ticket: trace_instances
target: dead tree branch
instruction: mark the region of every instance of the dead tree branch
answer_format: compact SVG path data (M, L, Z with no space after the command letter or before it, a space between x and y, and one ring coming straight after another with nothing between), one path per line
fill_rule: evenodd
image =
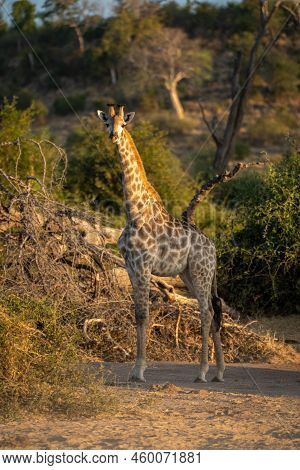
M181 217L184 222L190 223L194 223L194 216L197 205L204 200L211 191L220 183L227 182L232 179L235 175L243 169L256 168L264 168L266 163L260 162L238 162L231 171L226 171L214 177L204 184L196 191L194 196L190 202L186 210L183 212Z

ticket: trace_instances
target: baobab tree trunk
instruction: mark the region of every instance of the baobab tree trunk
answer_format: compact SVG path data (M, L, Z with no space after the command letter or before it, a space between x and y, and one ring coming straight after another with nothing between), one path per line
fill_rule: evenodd
M177 90L177 86L178 82L177 81L173 81L165 84L166 88L167 89L169 93L172 106L176 114L179 119L183 119L185 114L184 115L184 110L179 98Z

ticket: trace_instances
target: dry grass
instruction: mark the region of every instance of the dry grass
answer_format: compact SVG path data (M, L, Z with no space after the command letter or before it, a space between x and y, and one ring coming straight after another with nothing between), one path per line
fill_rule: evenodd
M114 411L118 405L118 400L114 392L104 387L101 375L81 369L77 366L84 356L77 346L78 332L73 320L63 324L59 314L46 304L10 295L6 298L2 297L0 301L0 406L2 418L10 418L28 413L47 413L62 414L70 417L83 416L90 416L102 412Z

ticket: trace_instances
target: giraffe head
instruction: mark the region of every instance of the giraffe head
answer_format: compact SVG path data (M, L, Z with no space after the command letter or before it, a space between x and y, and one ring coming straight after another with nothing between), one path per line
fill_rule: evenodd
M108 112L106 113L100 110L97 111L98 117L105 123L109 136L113 143L118 143L122 135L124 127L130 122L131 122L134 117L135 113L133 112L124 114L124 105L117 105L119 109L115 112L114 104L108 104Z

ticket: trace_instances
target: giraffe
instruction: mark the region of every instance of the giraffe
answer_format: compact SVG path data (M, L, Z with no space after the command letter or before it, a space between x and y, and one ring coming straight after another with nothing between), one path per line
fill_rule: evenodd
M98 117L104 122L111 140L117 147L122 169L124 200L125 198L126 225L118 241L118 247L125 261L126 268L132 285L135 310L137 341L136 361L130 376L131 381L144 382L144 372L147 366L146 359L146 338L149 313L150 274L161 276L180 276L193 296L198 300L202 332L202 348L199 374L196 378L195 382L205 382L208 369L208 338L211 329L215 349L217 374L213 381L222 381L225 367L220 336L220 329L222 313L220 300L216 288L216 251L213 243L193 225L175 218L167 212L160 197L147 178L141 158L131 136L125 127L134 119L135 112L124 113L124 105L119 105L116 113L114 104L108 104L108 113L97 110Z

